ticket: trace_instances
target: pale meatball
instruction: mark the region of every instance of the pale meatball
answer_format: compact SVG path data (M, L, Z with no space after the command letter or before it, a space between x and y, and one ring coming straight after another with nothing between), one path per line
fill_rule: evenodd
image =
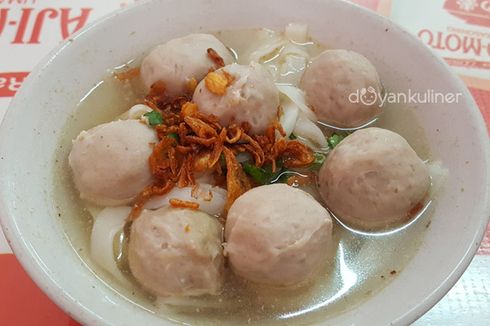
M244 278L259 283L274 285L291 285L307 280L327 262L329 247L331 243L332 221L328 211L306 192L283 184L274 184L255 188L247 192L238 198L230 208L225 227L226 251L232 268L235 273Z
M216 219L202 212L188 209L179 209L165 207L154 211L146 209L133 223L131 227L128 258L130 269L133 275L144 288L155 295L162 296L196 296L206 294L218 294L223 283L224 261L222 254L222 226Z
M378 128L368 128L355 132L344 139L329 155L319 173L319 185L320 193L328 208L341 220L351 226L366 229L384 228L407 220L410 216L410 211L424 200L430 186L430 180L427 167L403 137L391 131Z
M115 206L128 204L148 185L152 183L152 177L147 160L153 150L150 144L158 141L155 132L143 123L135 120L118 120L118 121L102 124L87 131L82 131L73 142L72 149L69 155L69 164L72 170L75 186L80 192L81 198L97 205L104 206Z
M233 64L218 70L217 74L223 70L232 75L234 79L232 83L227 87L225 95L217 95L211 92L205 85L205 80L201 81L194 92L193 100L198 106L200 111L208 114L212 114L219 118L221 124L227 126L233 122L239 123L248 122L251 126L251 132L255 134L262 134L270 124L276 119L279 105L279 93L269 72L259 64L252 63L248 65Z
M306 92L306 101L316 113L318 120L337 127L353 128L361 126L371 121L381 113L379 96L382 90L382 86L376 69L368 59L356 52L345 50L327 50L312 60L311 64L305 71L301 81L301 88Z
M223 59L226 65L234 61L231 53L225 46L225 45L214 36L209 34L191 34L184 37L173 39L156 47L144 59L141 66L141 76L144 83L148 88L156 82L161 81L164 83L167 94L172 97L176 96L180 96L190 92L192 94L193 89L189 89L189 82L194 78L198 83L207 74L209 70L218 68L214 62L208 57L207 50L211 48L216 51Z

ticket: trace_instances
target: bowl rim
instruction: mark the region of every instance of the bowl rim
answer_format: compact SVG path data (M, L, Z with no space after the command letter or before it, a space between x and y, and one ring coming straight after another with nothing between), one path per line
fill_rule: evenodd
M0 186L0 224L10 247L24 269L41 290L69 316L84 324L90 324L95 320L108 325L109 323L81 304L50 277L44 267L41 259L35 255L33 250L24 239L16 222L16 215L3 195L6 191ZM427 312L450 290L462 275L473 259L485 234L487 225L490 220L490 164L486 164L485 195L482 199L479 212L475 215L482 215L480 227L473 235L472 242L455 267L438 287L404 314L393 320L391 324L410 324ZM461 92L473 109L471 113L478 127L476 131L477 136L483 145L481 149L486 158L490 163L490 139L485 121L468 88L447 63L424 44L414 35L392 20L360 5L346 1L338 0L323 0L327 2L334 2L342 6L349 6L372 19L379 20L391 29L394 29L402 33L412 41L419 43L424 46L434 60L434 64L442 65L448 72L452 82ZM123 15L137 7L149 5L157 1L149 0L144 0L116 10L95 20L73 35L62 42L42 58L24 81L21 88L16 94L22 93L34 84L37 76L67 47L75 40L98 26L103 25L119 15ZM0 155L9 141L6 125L10 123L13 108L17 106L17 94L11 101L7 111L0 126ZM5 171L6 160L0 159L0 171Z

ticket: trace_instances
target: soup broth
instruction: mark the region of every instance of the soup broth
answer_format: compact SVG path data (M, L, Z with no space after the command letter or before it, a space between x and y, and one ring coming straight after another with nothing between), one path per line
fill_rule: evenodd
M88 267L109 287L127 299L154 313L181 323L194 325L249 324L266 325L285 324L300 325L322 320L352 309L374 295L395 278L404 268L417 251L429 224L432 207L430 201L419 215L408 224L392 230L377 233L361 232L348 228L334 218L333 240L335 244L330 252L331 262L325 265L319 275L308 283L286 288L279 288L254 284L238 278L227 268L225 285L221 295L170 302L165 302L142 291L130 276L126 282L116 280L92 262L90 255L90 234L93 222L90 212L91 207L79 199L79 195L73 184L67 158L71 148L71 141L82 131L112 120L143 99L145 94L140 80L136 78L130 82L122 82L109 75L92 88L80 102L75 112L67 122L61 138L56 163L55 199L59 207L60 219L71 245ZM426 161L430 155L423 132L410 108L389 105L375 125L400 133L405 137L421 158ZM277 36L277 33L261 29L251 29L236 31L222 31L214 34L232 49L239 63L244 63L251 49ZM325 49L312 41L304 43L304 49L313 57ZM280 59L279 50L275 55L262 59L274 68L275 61ZM138 66L140 57L128 63L132 67Z

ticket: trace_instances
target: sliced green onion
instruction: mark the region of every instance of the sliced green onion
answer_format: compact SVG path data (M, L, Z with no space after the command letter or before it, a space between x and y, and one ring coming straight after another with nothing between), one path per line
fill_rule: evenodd
M243 168L244 172L248 174L257 184L263 185L272 183L277 181L278 176L282 173L282 161L280 160L276 162L276 170L273 174L272 169L272 165L268 164L263 167L258 167L251 163L247 162L243 163Z
M176 133L171 133L167 134L167 138L168 137L175 139L177 143L178 143L180 139L178 134Z
M144 116L148 118L149 124L152 126L158 125L163 123L163 118L160 112L153 110L152 111L145 113Z
M326 155L318 152L315 152L314 155L314 161L311 163L310 168L310 169L315 170L319 170L323 164L326 158Z
M270 175L265 169L256 166L250 163L244 163L243 166L243 170L249 175L250 175L255 182L262 185L268 183L268 182Z
M333 149L347 136L340 134L334 133L329 137L327 138L327 142L329 147L332 149Z

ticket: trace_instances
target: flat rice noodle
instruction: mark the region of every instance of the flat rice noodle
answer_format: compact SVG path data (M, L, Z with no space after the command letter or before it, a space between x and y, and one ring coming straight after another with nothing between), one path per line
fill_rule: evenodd
M289 137L294 130L299 113L299 109L297 105L291 100L285 96L281 96L281 100L282 114L279 121L285 133L285 137Z
M315 122L317 121L316 114L310 109L306 103L305 96L304 92L300 89L294 86L281 83L276 83L276 86L280 92L292 100L305 115L308 119Z
M92 229L90 243L90 250L91 256L95 263L113 276L117 280L124 283L128 282L118 267L114 255L114 236L123 229L126 219L131 211L131 207L122 206L118 207L109 207L102 210L97 216Z
M227 198L227 191L220 187L211 186L210 184L199 183L194 186L189 186L181 188L175 187L169 192L167 194L160 196L156 196L150 199L144 206L145 209L157 209L163 207L168 206L170 199L175 198L186 201L199 203L199 210L213 216L217 216L223 214Z
M298 43L306 43L308 40L308 25L306 24L291 23L287 25L286 26L284 32L285 37L289 40Z
M310 120L301 112L298 117L293 131L296 136L307 139L314 144L313 148L318 149L327 148L328 144L325 136L322 131L316 123ZM305 145L310 145L309 143Z

